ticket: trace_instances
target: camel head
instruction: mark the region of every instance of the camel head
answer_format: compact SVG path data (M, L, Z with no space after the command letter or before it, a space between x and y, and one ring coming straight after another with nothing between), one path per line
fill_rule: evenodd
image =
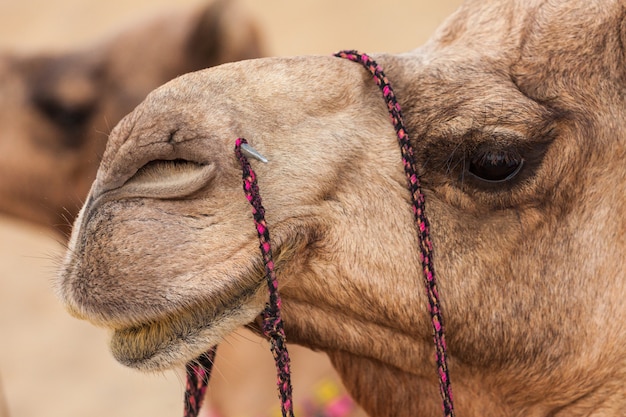
M226 62L260 56L261 50L255 24L235 3L216 0L201 8L159 17L122 32L111 38L85 49L54 53L18 54L8 52L0 56L0 121L2 125L0 136L0 212L56 228L67 233L92 183L111 128L126 114L139 104L152 89L181 74Z
M112 352L121 363L147 371L179 366L203 352L241 324L253 326L267 299L260 253L249 205L242 191L241 172L233 150L236 137L243 137L270 162L253 161L271 234L288 340L327 352L356 400L372 415L405 416L437 416L441 413L428 312L422 281L417 237L396 137L380 92L367 71L357 64L329 56L261 59L225 65L185 75L157 89L114 129L86 203L76 223L59 282L59 294L72 314L112 330ZM625 265L626 107L624 100L626 28L622 4L615 1L475 1L465 3L423 47L401 55L373 54L395 88L415 151L431 227L457 413L463 416L619 416L626 405L626 294Z

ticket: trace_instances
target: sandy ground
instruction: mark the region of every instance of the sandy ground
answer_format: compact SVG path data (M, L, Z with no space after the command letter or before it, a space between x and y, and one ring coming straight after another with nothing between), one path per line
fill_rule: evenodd
M159 375L143 375L118 365L108 353L106 332L69 316L53 296L52 283L63 247L45 230L0 216L0 381L11 417L63 417L84 416L97 417L174 416L181 415L183 384L181 377L173 372ZM258 18L272 55L329 54L341 49L358 49L369 52L404 52L421 45L444 18L460 4L460 0L443 0L435 3L423 0L396 0L385 2L366 0L241 0ZM67 0L0 0L0 50L34 51L66 48L76 45L88 45L90 41L164 9L199 4L200 0L111 0L107 1ZM0 417L4 414L0 395Z

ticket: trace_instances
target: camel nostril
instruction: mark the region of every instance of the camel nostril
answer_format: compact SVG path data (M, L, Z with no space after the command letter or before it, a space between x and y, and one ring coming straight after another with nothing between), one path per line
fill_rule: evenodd
M202 164L182 159L164 160L151 160L139 169L133 178L140 178L155 177L151 179L157 180L162 179L161 176L171 174L182 173L192 171L204 165Z
M216 170L214 166L181 159L172 160L152 160L139 169L119 190L130 197L146 197L164 199L171 199L187 197L207 185L215 175Z

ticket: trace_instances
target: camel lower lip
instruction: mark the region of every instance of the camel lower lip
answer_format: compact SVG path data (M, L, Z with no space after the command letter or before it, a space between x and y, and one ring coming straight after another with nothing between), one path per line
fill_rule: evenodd
M112 335L110 344L112 353L116 360L124 365L146 371L159 371L179 366L196 357L218 343L228 334L240 326L250 322L259 314L263 302L257 303L255 296L263 286L245 290L232 306L219 309L210 309L198 307L179 312L150 323L125 328L115 329Z
M208 323L205 327L181 322L178 328L171 328L169 322L159 322L137 327L115 330L111 339L111 349L114 356L120 363L133 368L140 368L153 367L152 363L158 364L159 369L167 362L173 366L179 362L184 362L186 354L180 350L184 347L193 345L193 340L199 339L201 333L210 331L212 326Z

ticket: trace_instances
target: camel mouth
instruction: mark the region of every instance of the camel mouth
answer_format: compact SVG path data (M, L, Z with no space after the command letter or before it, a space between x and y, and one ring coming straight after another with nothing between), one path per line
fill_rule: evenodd
M110 343L111 351L116 360L126 366L148 372L165 370L183 366L223 340L226 336L241 327L249 325L254 329L259 328L254 322L266 306L268 293L264 262L257 257L249 266L247 272L238 280L232 281L240 283L249 282L247 286L238 285L239 291L226 291L234 295L228 300L199 302L172 313L160 319L136 325L114 328ZM282 270L285 264L295 256L297 246L296 241L290 241L277 245L274 256L277 271Z
M263 308L266 289L262 281L255 286L251 286L243 290L227 304L223 303L216 307L207 307L203 305L188 306L183 310L172 313L160 319L133 326L113 329L110 344L111 351L116 360L126 366L144 371L162 371L180 366L197 357L219 342L227 335L239 327L254 321Z
M137 269L108 271L92 286L74 271L71 257L65 260L69 265L60 289L61 296L70 312L78 317L110 330L110 350L116 360L126 366L147 372L162 371L184 365L220 342L229 334L241 327L253 323L265 307L268 297L266 270L256 239L246 239L241 247L224 255L225 262L212 263L211 256L190 259L196 267L193 281L184 273L179 277L176 269ZM280 276L283 270L295 260L302 263L307 256L301 256L309 244L320 238L319 228L311 229L292 222L283 227L289 231L281 233L281 228L275 226L274 231L278 230L273 241L273 256L276 274ZM126 290L124 278L136 274L142 278L139 282L151 285L150 298L145 298L146 286L136 285ZM111 243L107 248L115 247L115 236L107 237ZM99 256L90 256L90 260L97 262ZM85 264L97 270L97 265ZM189 253L181 250L181 256ZM168 284L159 287L156 283ZM103 217L108 218L106 210Z

